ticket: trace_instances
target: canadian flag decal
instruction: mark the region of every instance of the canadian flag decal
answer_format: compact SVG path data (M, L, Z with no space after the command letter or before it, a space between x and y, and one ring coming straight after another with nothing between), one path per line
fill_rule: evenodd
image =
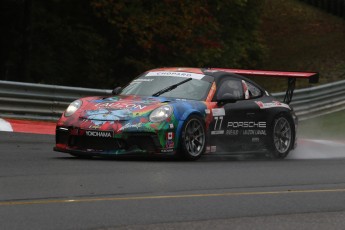
M167 138L168 140L172 140L174 137L174 133L172 132L168 132L167 134Z

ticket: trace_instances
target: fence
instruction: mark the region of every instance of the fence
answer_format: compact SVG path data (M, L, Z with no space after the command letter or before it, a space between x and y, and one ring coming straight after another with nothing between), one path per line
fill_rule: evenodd
M33 119L46 120L57 120L72 100L85 96L110 95L112 90L105 90L49 85L25 83L5 81L0 81L0 117ZM310 88L295 90L291 104L294 109L301 120L308 119L317 116L345 109L345 80L336 82ZM280 100L284 98L285 93L273 94Z

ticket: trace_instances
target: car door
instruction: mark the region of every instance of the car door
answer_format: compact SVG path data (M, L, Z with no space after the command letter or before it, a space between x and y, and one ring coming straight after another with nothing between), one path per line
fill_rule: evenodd
M263 94L262 90L256 87L251 83L239 78L231 77L225 77L220 81L218 83L218 89L216 93L216 98L231 98L231 100L218 103L219 107L212 110L213 117L213 121L210 125L211 135L211 141L217 149L217 152L227 152L245 150L249 150L252 144L258 143L262 141L267 133L265 117L263 112L257 104L256 100L264 95Z

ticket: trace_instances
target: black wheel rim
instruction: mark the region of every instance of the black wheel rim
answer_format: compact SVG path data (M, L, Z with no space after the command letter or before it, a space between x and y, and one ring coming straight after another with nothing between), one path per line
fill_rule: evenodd
M204 129L202 125L199 120L193 119L187 123L187 124L185 128L185 138L184 140L186 149L191 156L196 157L200 155L201 154L205 144L205 136Z
M285 153L289 150L292 138L292 133L290 124L286 118L282 117L277 120L276 121L274 127L274 143L276 150L280 153Z

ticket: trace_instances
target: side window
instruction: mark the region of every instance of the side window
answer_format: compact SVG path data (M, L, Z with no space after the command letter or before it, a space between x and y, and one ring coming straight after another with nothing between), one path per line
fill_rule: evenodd
M248 82L245 83L247 84L250 97L251 98L256 98L261 96L262 94L261 90L252 84Z
M237 99L244 99L244 97L242 85L241 81L233 79L226 79L221 82L219 89L217 93L217 98L225 97L229 96L230 97L234 97Z

